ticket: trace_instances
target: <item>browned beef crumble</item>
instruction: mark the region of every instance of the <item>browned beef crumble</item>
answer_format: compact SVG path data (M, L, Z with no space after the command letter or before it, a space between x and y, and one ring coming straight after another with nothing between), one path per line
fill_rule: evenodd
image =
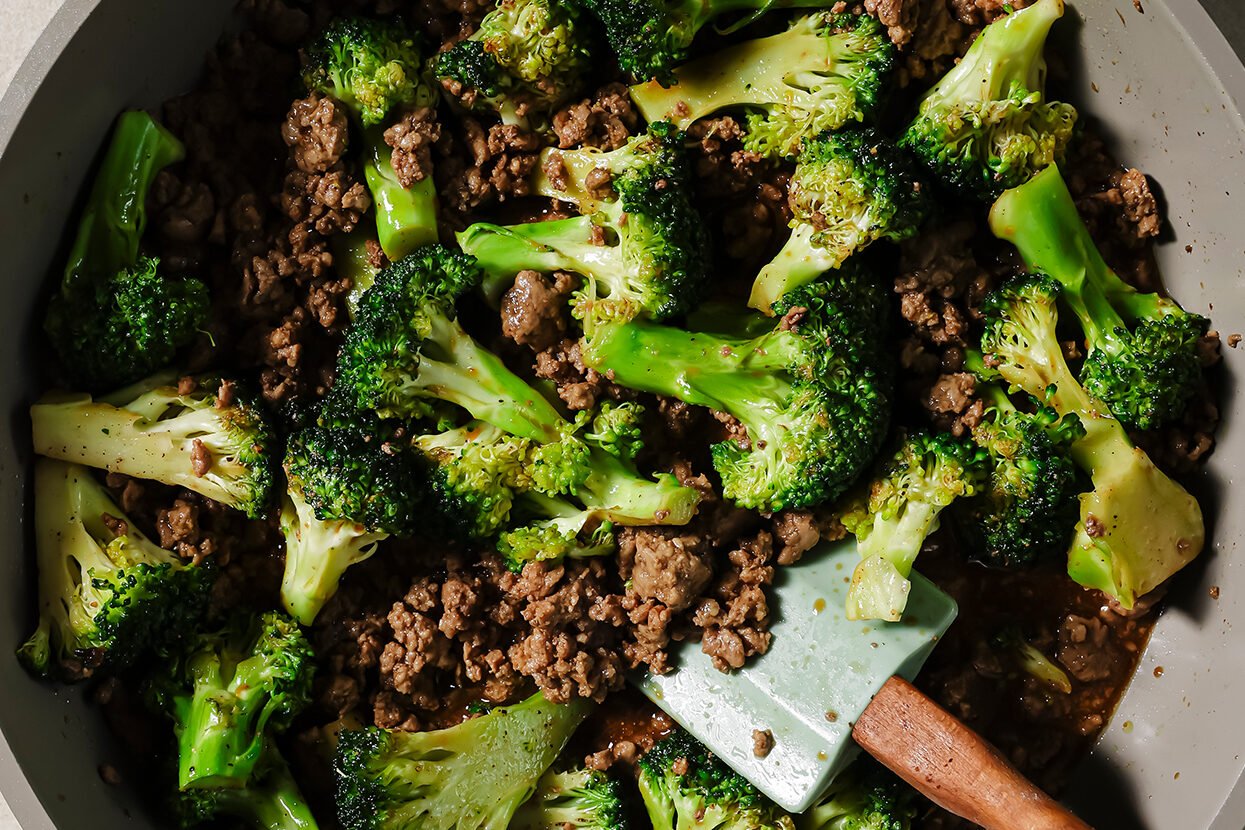
M592 96L570 105L555 114L553 118L553 130L557 138L558 146L565 149L585 146L611 150L621 147L639 128L641 120L632 103L626 85L619 83L612 83L603 87Z

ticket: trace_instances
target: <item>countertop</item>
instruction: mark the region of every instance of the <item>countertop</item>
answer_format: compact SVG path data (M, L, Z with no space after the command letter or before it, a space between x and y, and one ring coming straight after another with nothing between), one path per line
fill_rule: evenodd
M63 0L0 0L0 94L8 86L19 65L57 9L62 5ZM1245 54L1245 9L1239 0L1202 0L1203 4L1241 54ZM0 830L21 830L8 807L0 796Z

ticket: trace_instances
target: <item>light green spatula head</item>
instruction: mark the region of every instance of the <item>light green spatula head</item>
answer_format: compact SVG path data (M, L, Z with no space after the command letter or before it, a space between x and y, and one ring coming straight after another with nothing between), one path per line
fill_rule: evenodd
M851 738L851 726L886 680L895 675L912 680L957 614L956 602L915 572L904 621L897 623L847 621L843 609L852 571L859 559L854 539L815 547L797 565L778 569L770 601L772 644L768 653L729 675L718 671L696 643L684 643L674 648L676 670L664 676L644 676L639 685L647 696L701 742L783 808L796 814L809 808L858 751ZM753 752L753 730L771 730L775 744L764 758Z

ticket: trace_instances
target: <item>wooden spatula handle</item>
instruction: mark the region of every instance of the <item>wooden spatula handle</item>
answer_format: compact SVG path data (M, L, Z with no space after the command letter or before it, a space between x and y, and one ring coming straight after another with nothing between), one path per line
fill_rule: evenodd
M1085 824L1024 777L999 751L909 683L895 676L888 681L853 726L853 737L862 748L939 806L988 830L1091 830Z

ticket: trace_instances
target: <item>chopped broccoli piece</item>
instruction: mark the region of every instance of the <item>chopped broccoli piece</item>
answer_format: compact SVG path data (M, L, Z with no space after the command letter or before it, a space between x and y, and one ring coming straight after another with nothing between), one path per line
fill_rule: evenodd
M473 340L457 322L454 300L478 282L479 272L472 257L431 245L385 269L363 299L358 321L347 335L339 361L335 395L351 407L389 417L412 419L432 417L438 408L451 403L508 436L531 444L531 486L552 494L569 493L615 522L629 524L685 524L694 513L700 494L664 473L655 482L640 475L634 466L575 435L583 424L568 422L544 396L504 366L500 359ZM461 486L480 482L480 477L459 472L446 503L461 504ZM430 449L437 449L433 439L424 439ZM476 504L491 504L492 494Z
M220 630L200 633L160 668L150 682L148 692L154 707L172 720L177 739L179 763L178 784L180 790L247 786L272 747L272 735L283 731L310 702L315 657L310 644L294 620L274 611L254 616L239 613Z
M679 730L654 745L639 761L639 788L654 830L683 830L702 827L723 830L794 830L793 819L771 802L746 780L713 755L686 732Z
M535 492L527 492L517 502L521 512L537 517L532 523L501 532L498 538L498 550L512 571L520 572L525 564L532 561L550 561L612 555L616 549L613 523L601 516L598 510L584 509L568 501Z
M436 56L435 74L462 87L464 103L494 110L505 123L528 127L547 124L554 110L575 95L592 69L592 39L579 5L561 0L502 0L485 16L476 32Z
M417 41L400 23L356 17L334 19L306 49L307 59L303 79L307 89L327 94L343 104L364 129L364 175L374 203L379 244L392 261L438 239L436 187L429 174L405 188L392 166L390 149L383 139L383 128L407 110L435 106L437 93L425 83L422 74L423 50Z
M1068 558L1068 574L1081 585L1103 591L1126 608L1180 570L1201 552L1206 534L1198 501L1161 472L1143 451L1133 446L1122 424L1078 382L1067 365L1056 333L1059 284L1045 275L1037 274L1016 279L988 295L981 309L986 320L981 350L1003 380L1046 402L1061 416L1077 414L1087 434L1072 443L1072 459L1091 476L1093 491L1080 496L1080 514Z
M535 793L516 813L507 830L626 830L628 824L619 782L602 772L583 768L568 771L548 772L538 782Z
M368 559L390 534L410 534L417 528L426 480L410 446L386 437L385 425L361 414L334 421L326 417L290 436L284 465L289 484L279 520L285 540L285 569L280 593L285 609L302 623L310 625L334 592L348 567Z
M978 383L978 392L989 407L980 422L972 429L973 440L989 454L990 475L987 482L973 498L958 500L952 510L973 556L986 564L1008 568L1023 567L1066 552L1078 511L1080 484L1077 468L1071 457L1071 444L1086 434L1075 412L1061 418L1050 406L1040 405L1032 412L1018 410L1001 387L991 383Z
M258 830L317 830L318 824L284 761L275 750L269 749L250 780L243 787L225 786L209 788L192 788L178 793L174 806L181 828L191 828L227 817L237 819Z
M1048 686L1063 694L1070 694L1072 690L1071 680L1065 672L1051 659L1025 639L1018 626L1009 626L1001 631L991 639L991 645L1005 656L1013 660L1021 670Z
M633 101L649 121L667 118L684 130L692 122L728 107L746 110L744 148L771 158L794 157L804 143L827 130L836 130L850 123L870 120L879 109L896 54L883 26L873 17L819 12L796 19L787 31L765 38L744 42L689 63L674 74L675 85L666 87L654 80L631 88Z
M31 407L34 450L40 455L185 488L259 519L268 511L274 483L275 438L265 413L254 400L238 391L228 403L217 396L220 379L214 376L201 377L195 390L184 392L172 376L162 374L98 400L86 395L50 395Z
M690 201L690 172L680 133L666 122L658 122L617 150L605 152L591 148L576 150L546 150L534 176L533 192L576 205L583 215L567 219L502 227L480 222L457 235L461 248L478 259L488 276L486 293L496 298L521 269L575 271L589 280L585 295L602 298L656 320L684 313L695 303L707 274L707 239L704 227ZM548 170L559 166L565 175L550 175Z
M883 767L867 758L860 758L836 777L828 790L822 795L817 804L797 819L798 830L910 830L916 817L915 792Z
M613 316L610 307L587 306L582 354L586 364L626 387L675 397L688 403L728 412L747 429L747 446L728 440L712 447L713 463L722 479L724 495L741 506L766 511L813 506L839 495L872 460L887 431L890 402L890 370L883 348L885 300L871 276L851 267L785 295L774 308L784 321L770 321L769 332L750 338L696 332Z
M540 692L520 704L496 709L451 728L428 732L405 732L375 728L342 731L335 760L338 816L345 830L396 830L418 826L422 830L504 830L592 707L582 700L562 705L550 703Z
M62 669L66 676L84 677L101 665L124 666L144 653L161 649L182 632L193 628L205 611L214 571L208 566L191 566L149 540L131 521L87 468L43 458L36 460L34 477L35 533L39 579L39 622L36 630L17 653L28 670L43 677Z
M791 235L777 256L760 271L753 285L749 305L768 313L773 303L789 291L812 282L824 272L840 267L850 256L882 238L897 241L914 236L929 207L925 189L915 177L906 154L892 146L873 129L855 128L822 135L806 143L789 184L788 203L792 213Z
M1089 353L1080 375L1087 392L1107 405L1113 415L1127 426L1148 430L1178 419L1202 386L1202 369L1198 345L1210 322L1202 316L1184 311L1173 300L1140 292L1117 276L1103 259L1081 219L1057 167L1052 165L1022 186L1005 192L991 211L990 222L994 234L1015 244L1029 268L1049 275L1060 283L1062 299L1077 317L1089 342Z
M44 328L61 359L62 369L74 383L93 392L133 382L171 363L180 348L187 345L206 321L210 304L206 287L197 279L174 279L159 272L159 259L140 255L139 246L146 224L146 199L158 171L184 158L183 144L144 112L134 111L121 114L81 218L60 287L50 302Z
M350 290L346 298L346 305L352 321L356 316L359 303L364 293L371 287L380 268L374 264L368 249L369 233L357 228L352 232L335 234L330 238L334 267L339 277L349 278L351 282Z
M585 434L585 438L618 458L629 462L634 460L642 446L643 440L641 431L644 409L641 405L634 402L616 403L604 400L597 411L589 429Z
M923 98L918 114L901 139L901 146L911 149L943 184L964 195L989 201L1007 189L1022 184L1043 168L1062 161L1076 124L1077 112L1070 104L1045 100L1046 65L1042 55L1048 32L1064 10L1064 0L1039 0L1025 9L1012 12L986 27L964 56Z
M984 481L986 452L947 433L932 434L917 433L908 436L868 488L849 504L840 518L847 529L857 537L861 560L853 574L846 601L846 618L853 620L879 619L893 622L901 620L911 587L909 575L928 535L938 529L941 511L956 499L976 495Z

